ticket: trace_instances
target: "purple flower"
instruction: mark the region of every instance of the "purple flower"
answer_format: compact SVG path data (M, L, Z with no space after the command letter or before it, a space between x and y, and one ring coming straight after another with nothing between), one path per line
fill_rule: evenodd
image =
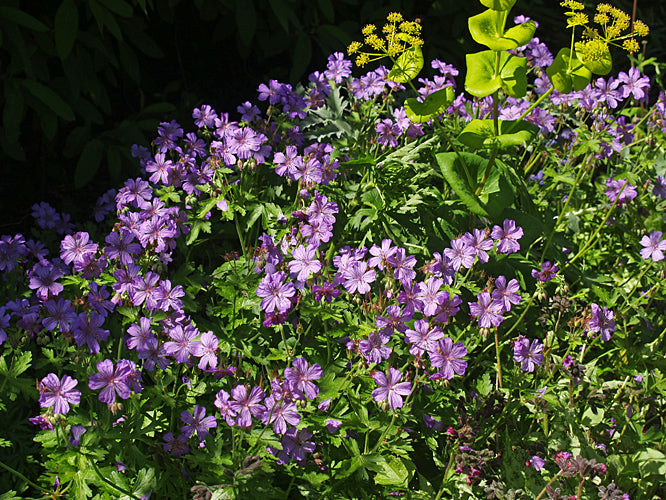
M200 341L192 343L194 344L192 351L193 355L200 358L198 365L199 369L204 370L208 367L212 369L216 368L218 364L217 352L219 341L217 337L210 331L201 334Z
M320 389L311 381L321 378L323 372L320 365L316 363L311 365L303 358L297 358L292 363L293 367L287 367L284 371L285 379L291 383L293 391L298 391L305 395L308 399L315 399Z
M187 361L191 353L192 355L197 347L197 345L194 339L199 335L198 329L189 324L184 328L180 325L176 325L169 331L169 335L172 340L163 344L166 354L174 356L177 362L182 363Z
M324 76L330 80L333 80L336 84L342 83L343 79L351 75L352 61L344 59L344 54L340 52L336 52L328 57L327 69L324 73Z
M663 199L666 199L666 179L662 176L657 176L655 185L652 192L655 196L659 196Z
M106 341L109 335L109 331L100 328L104 321L104 317L96 312L91 312L89 317L86 313L80 313L73 323L71 327L75 342L79 346L87 345L91 354L95 354L99 352L100 348L98 341Z
M624 72L620 72L618 76L618 82L621 82L625 84L622 88L624 99L632 95L635 99L640 100L645 97L645 90L649 89L650 85L650 78L647 76L641 76L640 72L636 67L631 67L628 74Z
M640 244L644 247L640 252L642 258L647 259L653 258L654 263L664 259L664 251L666 251L666 239L662 240L662 231L652 231L649 236L644 235L640 242Z
M128 349L137 349L138 351L147 350L149 341L155 338L152 331L150 318L142 317L139 321L139 326L135 322L129 326L127 332L130 338L127 338L126 343Z
M185 453L189 453L189 449L186 443L187 443L188 437L181 433L178 437L174 437L173 433L169 432L163 436L164 441L163 446L164 451L171 451L172 455L179 456Z
M507 285L505 276L499 276L495 281L495 288L492 293L492 297L494 302L501 305L503 312L510 312L512 304L515 305L519 304L521 300L521 296L517 293L520 289L520 285L516 279L512 279Z
M311 245L306 246L300 245L292 251L293 261L289 262L290 276L298 281L306 281L309 277L311 273L317 273L322 267L320 262L317 257L317 248Z
M381 316L377 316L376 322L376 326L381 329L382 332L387 335L391 335L396 330L403 333L406 331L407 327L404 323L412 319L412 314L406 312L403 314L399 305L391 305L387 307L386 317Z
M230 395L225 390L221 390L217 393L214 404L216 408L220 411L221 415L229 426L234 426L235 424L236 411L231 408Z
M44 408L53 407L54 414L67 414L70 408L70 404L74 405L79 404L81 394L79 390L74 389L79 382L67 375L64 375L61 381L55 373L50 373L39 382L39 400L40 406Z
M324 282L321 286L315 284L312 288L313 293L315 293L315 300L320 301L323 299L330 303L333 299L338 297L340 293L340 290L335 288L333 284L328 282Z
M492 240L487 238L484 230L478 229L473 229L473 234L467 233L461 237L462 240L467 247L474 249L475 254L478 258L480 263L484 263L488 262L489 258L487 251L493 248L494 244Z
M444 335L439 327L436 326L431 329L426 319L421 319L414 322L414 330L408 328L405 332L405 343L413 344L410 348L410 353L415 356L420 356L427 350L435 350L437 345L437 341L445 336Z
M559 270L558 266L554 265L549 261L541 263L541 271L532 270L531 275L537 280L542 282L546 282L552 280Z
M157 309L157 301L154 295L155 290L157 289L160 276L152 271L148 271L144 278L139 277L129 292L130 299L132 300L133 305L138 306L145 303L145 308L150 311Z
M394 254L386 260L394 269L394 274L395 278L401 281L405 286L405 283L410 284L412 280L416 277L416 272L412 269L416 263L416 258L412 255L407 255L405 248L398 248Z
M237 414L236 425L243 427L250 427L252 424L252 416L258 419L262 419L266 410L265 406L260 402L265 398L265 393L260 387L256 386L252 388L249 394L246 386L242 385L237 385L231 392L232 400L229 404L229 408Z
M128 363L119 363L115 371L112 360L107 359L96 364L99 373L91 375L88 384L89 388L95 390L102 389L98 397L100 401L109 405L114 403L116 398L116 393L121 399L126 399L131 395L131 390L128 384L128 379L132 373L132 366Z
M369 334L369 339L360 341L359 345L359 349L369 362L378 364L389 357L392 351L392 348L386 346L389 340L389 337L378 332L373 332Z
M491 237L497 241L497 248L498 252L506 254L514 253L520 251L520 245L517 240L523 237L523 229L516 225L515 221L507 219L503 223L503 227L498 226L494 226L491 233Z
M428 352L432 366L442 369L437 373L448 380L453 378L455 374L464 375L467 367L467 362L460 359L468 354L467 350L461 342L454 344L451 338L447 337L439 341L435 349L429 349Z
M185 424L180 431L188 438L196 431L198 439L203 442L210 433L209 433L208 429L217 427L217 422L215 417L211 415L206 417L206 408L195 404L194 414L190 414L187 410L181 413L181 419Z
M37 297L43 300L47 300L51 296L57 296L64 288L62 284L56 282L56 280L63 276L64 272L55 266L49 263L44 264L37 264L31 273L29 273L29 288L34 290Z
M381 247L374 245L370 248L370 254L374 256L367 261L370 268L378 267L381 271L388 263L388 259L396 253L398 247L392 246L392 239L383 239Z
M167 279L160 282L158 287L154 289L152 297L157 303L157 307L162 311L167 312L171 310L177 311L183 308L183 302L180 298L186 295L181 285L178 285L172 288L171 282Z
M614 312L605 307L602 308L595 303L591 303L592 316L588 323L588 330L594 333L600 333L601 339L604 341L609 341L611 337L611 333L614 332L616 323L614 320Z
M536 366L541 366L545 357L541 353L543 349L543 345L538 339L534 339L531 344L529 339L521 336L514 342L514 358L517 362L522 363L521 367L523 371L533 372Z
M379 387L371 392L373 397L377 402L388 400L390 407L394 410L403 406L403 401L402 397L411 394L411 382L400 382L402 375L398 369L390 367L388 376L383 372L376 372L373 378Z
M266 411L263 418L263 424L273 423L273 430L278 434L284 434L287 430L287 425L296 426L300 423L300 415L295 404L291 401L283 399L277 399L273 394L265 399Z
M73 436L68 438L72 446L76 447L80 445L80 439L85 432L87 431L85 427L81 425L72 425L70 430Z
M67 264L74 262L83 262L83 256L87 254L94 254L97 250L97 246L95 243L89 242L89 234L86 232L78 232L73 235L67 235L62 241L60 245L61 250L60 257Z
M202 129L204 126L212 128L215 124L215 119L217 118L217 114L210 105L204 104L199 108L195 108L192 113L192 117L196 126Z
M617 205L620 206L627 203L637 197L637 192L636 187L628 183L627 178L616 180L610 178L606 180L606 184L609 188L604 191L604 194L609 198L612 203L614 203L617 197Z
M425 316L434 316L439 305L444 299L448 297L448 293L445 291L440 289L444 282L442 279L431 277L422 287L420 298L423 304L422 311Z
M545 464L545 460L542 458L538 456L533 456L529 458L528 464L532 466L533 466L536 471L540 471L543 467Z
M478 317L478 323L480 328L487 328L496 327L500 325L504 319L502 315L502 306L491 299L490 293L486 292L482 292L477 295L478 302L474 303L468 303L470 310L471 317Z
M397 139L402 133L402 129L390 119L386 118L376 124L376 131L379 135L377 142L381 145L392 147L395 147L399 144Z
M327 430L330 434L334 434L337 433L342 424L342 422L338 420L332 419L328 419L325 425Z
M294 427L290 427L286 432L282 439L283 451L297 461L301 461L305 460L305 453L313 453L316 447L315 443L308 441L313 435L313 433L307 429L298 430Z
M469 269L473 266L476 255L476 251L465 244L464 240L462 238L451 240L451 248L444 249L444 255L451 261L451 265L456 272L462 267Z
M361 294L369 293L371 289L370 284L376 280L376 273L373 269L367 270L368 266L366 262L362 261L360 262L353 262L347 270L345 274L346 282L345 280L344 287L348 293L353 293L357 291Z
M139 243L134 242L134 234L130 231L124 228L120 228L120 230L111 232L105 239L107 245L104 250L107 259L112 260L118 259L121 265L125 266L134 262L132 255L140 253L142 248Z
M291 302L290 298L296 294L293 284L289 282L285 283L286 275L282 270L271 274L266 275L259 284L256 292L257 296L262 297L261 307L265 312L270 313L276 310L279 314L288 311L291 306Z
M606 102L610 108L614 109L618 106L618 102L622 102L623 98L619 90L617 90L620 83L619 79L615 81L612 77L607 81L602 78L597 79L595 83L598 90L597 97L598 102L601 103Z
M62 298L48 300L45 304L48 316L44 317L42 324L45 328L51 331L58 327L61 332L69 332L71 323L77 318L77 316L74 308L69 300ZM3 307L0 311L4 311Z

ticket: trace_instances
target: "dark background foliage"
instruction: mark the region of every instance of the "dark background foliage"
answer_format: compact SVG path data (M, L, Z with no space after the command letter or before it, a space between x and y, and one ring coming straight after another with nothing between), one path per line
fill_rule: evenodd
M483 10L479 3L454 0L69 0L46 2L1 0L0 5L0 103L2 110L0 129L0 235L26 231L31 224L31 205L44 200L59 210L71 214L74 221L85 219L96 198L109 188L119 186L126 178L139 175L138 164L130 155L130 146L135 143L148 146L160 121L175 119L187 128L191 122L191 109L205 103L236 118L236 105L255 98L257 85L271 78L295 84L313 71L325 69L327 56L336 51L344 52L349 42L360 37L360 28L367 23L382 23L389 11L400 11L407 18L422 19L426 59L439 58L458 67L464 75L464 54L479 49L468 37L467 18ZM512 14L526 14L541 23L537 35L555 52L569 41L561 8L556 0L519 0ZM666 6L660 1L637 0L637 16L652 28L645 56L664 60ZM635 0L617 0L612 3L631 14Z

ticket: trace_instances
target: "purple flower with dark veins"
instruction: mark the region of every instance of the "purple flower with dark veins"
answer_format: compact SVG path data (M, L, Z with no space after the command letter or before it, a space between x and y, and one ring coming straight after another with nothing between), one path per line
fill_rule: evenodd
M500 325L504 319L502 315L502 307L491 299L490 293L486 292L482 292L477 295L478 302L474 303L468 303L471 316L478 317L478 323L480 328L487 328L496 327Z
M288 311L291 307L291 302L290 298L294 296L296 292L293 284L289 282L285 283L286 275L283 271L279 271L272 274L268 274L263 278L256 291L257 296L262 297L261 307L265 312L270 313L276 310L280 313Z
M50 373L39 382L39 400L40 406L44 408L53 407L54 414L67 414L70 408L70 404L74 405L79 404L81 394L79 390L74 389L79 382L67 375L64 375L61 381L55 373Z
M298 391L303 394L309 399L315 399L320 389L312 381L321 378L323 372L320 365L316 363L311 365L303 358L297 358L292 363L293 367L287 367L284 371L285 379L291 383L293 391Z
M287 430L287 425L296 426L300 423L300 415L294 402L281 399L276 399L276 396L271 395L265 399L266 411L263 418L264 426L272 422L274 432L278 434L284 434Z
M181 414L181 419L186 425L183 426L181 430L183 435L189 438L196 431L198 438L202 443L209 434L208 429L217 427L217 422L215 416L206 416L206 408L198 405L195 405L194 413L192 414L187 411L183 411Z
M392 348L386 346L389 340L389 337L378 332L371 332L367 340L361 340L359 344L359 350L366 358L368 362L378 364L389 357L392 351Z
M290 427L286 432L282 439L283 451L293 458L295 460L299 462L305 460L305 454L314 452L316 447L315 443L307 440L312 439L313 433L306 428L299 430L295 427Z
M508 219L503 221L503 227L498 226L494 226L491 233L491 237L497 241L497 251L501 253L508 254L518 252L520 249L520 245L517 240L523 237L523 229L515 224L515 221Z
M116 394L123 399L130 398L131 390L128 384L128 378L132 373L132 368L130 364L126 363L119 363L115 369L112 361L107 359L96 364L98 372L90 376L88 387L93 390L102 389L98 397L100 401L109 405L114 403L116 398Z
M306 246L300 245L292 251L292 258L295 259L288 263L291 277L299 281L306 281L309 277L311 273L317 273L322 267L320 262L317 257L317 248L311 245Z
M389 367L388 377L384 372L376 372L373 378L379 387L371 392L375 401L379 402L388 400L390 408L394 410L403 406L403 396L408 396L412 391L412 386L410 382L400 382L402 376L401 372L397 369Z
M87 345L91 354L96 354L100 351L99 341L106 341L109 335L110 331L100 328L105 320L103 316L95 312L91 312L89 317L86 313L80 313L72 323L71 330L75 341L78 346Z
M189 359L189 355L194 353L194 350L197 349L195 339L199 334L198 330L190 325L188 325L184 328L180 325L175 325L169 332L169 336L172 340L164 343L165 354L174 356L177 362L181 363L185 362Z
M367 270L367 263L363 261L352 263L346 273L346 280L344 283L345 290L349 293L353 293L357 291L360 294L364 294L370 292L371 288L370 283L374 282L376 278L376 273L373 269Z
M229 408L237 415L236 424L241 427L250 427L252 424L252 416L258 419L262 419L266 410L265 406L261 403L265 396L264 392L259 386L254 386L249 393L247 387L243 385L237 385L231 392L232 400L229 404Z
M217 337L210 331L201 334L200 341L194 342L194 347L192 351L193 355L200 358L198 365L199 369L204 370L208 367L212 369L216 368L218 364L217 352L219 341Z
M409 353L415 356L421 356L426 350L430 351L435 349L437 345L437 341L444 337L444 335L439 327L436 326L431 328L426 319L419 319L414 322L414 329L407 329L405 332L405 342L409 344L414 344L410 348Z
M536 366L541 366L544 359L544 355L540 353L543 351L543 344L537 339L533 339L531 343L529 339L521 336L514 342L514 358L518 363L522 363L521 368L524 371L532 373Z
M516 279L513 279L507 284L505 276L499 276L495 281L495 288L492 293L493 301L501 306L503 312L508 312L511 310L511 306L519 304L521 300L521 296L517 293L520 289L520 285Z
M534 269L531 273L532 277L542 282L546 282L552 280L555 276L559 270L558 266L554 265L549 261L541 263L541 271Z
M605 307L600 307L595 303L591 303L592 316L588 323L588 330L594 333L600 333L601 339L604 341L609 341L611 337L611 333L615 330L616 323L614 320L614 312Z
M447 337L440 340L434 349L428 349L428 352L432 366L439 368L441 369L436 375L445 378L449 380L453 378L455 374L464 375L467 367L467 362L461 359L468 354L467 350L461 342L454 344L451 338Z
M485 263L488 262L489 258L487 251L492 249L494 246L493 240L487 238L484 230L478 229L473 229L473 233L467 233L461 238L467 247L474 249L476 255L481 263Z
M647 259L651 259L655 262L657 262L664 259L664 251L666 251L666 239L662 240L662 231L652 231L649 236L644 235L640 242L640 244L644 247L640 252L642 258Z

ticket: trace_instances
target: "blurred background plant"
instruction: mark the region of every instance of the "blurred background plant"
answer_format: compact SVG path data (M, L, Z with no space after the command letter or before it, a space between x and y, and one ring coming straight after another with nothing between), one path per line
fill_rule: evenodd
M176 118L182 124L190 123L192 108L204 103L233 114L237 105L255 97L257 85L271 78L295 84L310 72L324 68L327 55L344 49L363 25L384 19L390 11L400 11L407 17L420 19L424 27L426 60L438 57L457 67L464 67L464 55L470 43L466 19L478 11L477 4L450 0L222 0L66 0L44 3L3 0L0 10L0 105L3 111L0 126L0 195L2 214L0 233L22 232L31 225L30 207L44 199L76 220L89 217L91 205L105 191L138 174L138 162L130 156L131 144L150 145L147 139L160 121ZM666 43L664 25L666 6L661 2L618 0L613 4L629 13L637 3L637 16L651 27L650 41L636 61L648 73L661 77ZM539 37L552 47L568 44L557 2L542 0L521 0L521 9L540 23Z

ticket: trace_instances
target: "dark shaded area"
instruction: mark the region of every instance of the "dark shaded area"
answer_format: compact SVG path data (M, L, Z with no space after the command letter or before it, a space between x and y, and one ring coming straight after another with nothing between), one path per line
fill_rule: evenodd
M397 11L422 21L426 60L438 58L459 67L463 79L465 53L481 49L468 36L467 18L483 10L478 2L399 0L128 0L67 0L46 3L5 0L0 8L0 66L3 118L0 129L0 235L27 231L32 224L31 205L46 200L59 211L71 214L74 222L87 219L97 197L111 187L118 187L127 177L139 175L138 164L128 153L131 143L149 145L160 121L176 120L186 128L191 127L191 110L203 102L238 119L235 106L247 100L256 100L257 84L273 79L294 84L305 79L310 72L325 69L327 56L336 51L344 52L349 41L360 38L360 30L367 22L381 24L388 12ZM541 23L536 35L555 52L570 41L559 2L551 0L520 0L511 15L527 14ZM639 1L637 15L653 29L645 53L664 60L666 7L662 2ZM55 92L72 114L36 89L34 82ZM634 0L619 0L612 3L631 14ZM620 56L613 72L628 68L628 59ZM26 13L43 26L17 16L16 11ZM79 22L71 24L72 8Z

